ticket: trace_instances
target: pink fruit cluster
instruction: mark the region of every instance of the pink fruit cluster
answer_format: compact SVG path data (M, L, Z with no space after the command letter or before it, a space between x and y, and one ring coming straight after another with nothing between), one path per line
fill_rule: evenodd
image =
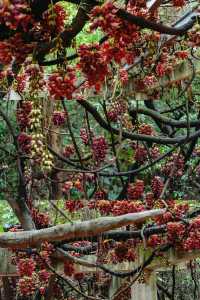
M135 183L131 184L128 185L127 192L128 199L136 199L138 200L142 198L144 191L144 181L142 180L136 180Z
M92 149L94 157L94 159L98 162L100 162L104 160L106 156L108 148L108 146L106 140L103 136L98 136L100 137L94 137L92 143Z
M63 73L56 72L51 75L48 79L48 89L50 94L55 100L59 100L64 97L67 99L71 100L72 99L72 95L75 90L75 82L76 78L74 69L70 67L67 67L67 70Z

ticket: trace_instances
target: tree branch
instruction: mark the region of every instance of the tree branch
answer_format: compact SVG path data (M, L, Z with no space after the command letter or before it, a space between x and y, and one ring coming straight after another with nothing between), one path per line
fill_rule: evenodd
M133 15L127 12L127 11L123 9L119 9L117 12L117 16L129 22L142 28L146 28L151 29L158 32L163 34L174 35L181 35L185 34L188 30L192 28L195 23L197 19L196 17L191 17L191 18L187 23L182 26L175 28L166 26L160 23L156 23L138 16Z
M135 109L137 108L132 108L130 111L131 114L137 111L137 112L145 115L148 116L152 117L153 119L158 121L164 124L179 128L187 128L187 121L182 120L180 121L175 120L164 116L162 115L158 112L154 110L146 108L141 108ZM198 125L200 125L200 120L191 120L190 123L190 127L195 127Z
M152 143L168 145L169 144L171 145L184 142L187 138L188 142L194 139L195 138L200 136L200 130L197 131L189 136L188 140L187 135L183 136L184 135L173 138L156 136L152 136L139 134L134 134L123 130L122 132L122 136L123 138L127 138L132 140L141 141L152 142ZM91 114L101 127L107 130L108 131L110 131L110 127L97 110L97 109L88 102L86 100L82 101L78 100L77 102L82 106ZM112 126L112 130L114 134L119 135L120 131Z
M110 217L103 217L95 219L89 221L79 222L72 224L67 224L57 225L52 227L39 230L35 230L19 232L14 233L10 232L0 234L0 247L7 248L24 248L36 246L40 244L45 241L49 242L58 241L71 240L75 238L82 238L91 237L102 233L109 230L141 222L147 219L164 214L166 210L164 209L160 209L154 210L145 211L137 213L133 213L120 216Z

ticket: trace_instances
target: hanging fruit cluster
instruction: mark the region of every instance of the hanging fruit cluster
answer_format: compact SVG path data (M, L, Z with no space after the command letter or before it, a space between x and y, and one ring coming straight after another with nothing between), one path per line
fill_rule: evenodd
M26 153L31 155L35 163L39 165L42 169L47 171L51 169L53 163L52 162L53 157L52 156L47 149L45 143L45 138L42 131L42 106L35 101L21 101L17 110L17 119L19 126L22 131L18 136L18 142L21 150Z
M56 4L48 9L43 15L43 22L45 23L45 27L49 29L48 30L57 34L63 31L65 23L67 17L67 13L66 11L60 4L56 3Z
M144 181L142 180L135 180L137 181L133 184L129 184L127 189L127 193L128 199L141 199L144 192Z
M164 186L164 184L162 178L158 177L160 176L155 176L152 180L151 185L152 191L154 195L155 198L159 198L163 190Z
M108 148L108 146L106 140L103 136L98 136L100 137L94 137L92 143L92 149L94 157L94 159L98 162L100 162L104 160L106 156Z
M145 162L148 156L148 153L145 147L140 145L138 145L135 149L134 159L138 162L142 164L143 163Z
M66 116L65 112L59 111L54 111L52 117L52 121L55 126L61 126L65 124Z
M32 142L31 147L32 145L32 153L31 153L34 160L36 162L40 165L42 169L47 171L51 170L53 163L52 159L54 158L48 150L45 143L45 138L42 131L42 106L39 104L34 103L34 106L31 112L31 120L30 129L32 133Z
M61 100L59 99L65 98L71 100L73 97L73 93L75 90L75 82L76 78L74 69L71 67L67 67L66 71L64 72L57 72L52 74L48 79L48 87L49 93L52 98L56 100Z
M138 132L139 134L150 135L152 136L155 135L154 129L153 129L151 125L147 124L141 124L138 129Z
M46 268L46 263L51 264L50 256L53 252L53 248L51 244L43 243L39 252L39 256L33 252L29 254L25 252L17 252L13 258L13 262L15 262L17 267L18 272L20 277L17 283L17 289L18 293L22 296L31 296L35 294L36 290L39 290L40 295L44 295L46 291L49 281L51 274ZM44 260L46 262L44 265Z
M33 22L32 15L27 13L31 10L29 6L25 0L12 0L12 4L7 1L3 1L0 5L0 22L5 24L11 29L17 29L18 26L22 26L25 31L26 31Z
M110 107L107 112L108 119L112 122L116 122L120 120L121 116L126 112L127 112L127 106L125 102L124 103L123 99L118 99L118 101L113 101L113 102L110 106Z
M181 177L183 174L185 162L184 164L184 157L182 155L175 153L173 153L169 159L167 161L162 167L162 171L165 176L169 176L170 173L173 167L173 177Z

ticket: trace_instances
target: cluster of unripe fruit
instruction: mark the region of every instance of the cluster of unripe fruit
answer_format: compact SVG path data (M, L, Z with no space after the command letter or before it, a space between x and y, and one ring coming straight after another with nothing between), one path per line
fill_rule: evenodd
M46 148L46 146L44 142L44 136L40 133L37 134L33 134L32 136L31 147L31 154L34 160L40 164L42 168L43 169L47 171L52 169L53 163L53 156Z
M36 103L32 101L22 101L21 105L17 111L17 120L21 130L23 130L18 137L18 141L21 151L29 154L36 164L40 165L43 170L47 171L51 170L53 163L53 157L47 148L45 142L45 138L42 131L42 107Z

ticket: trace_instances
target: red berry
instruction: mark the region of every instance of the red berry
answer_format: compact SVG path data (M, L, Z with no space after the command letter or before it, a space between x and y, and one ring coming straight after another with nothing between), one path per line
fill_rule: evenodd
M159 198L162 192L164 185L164 184L162 180L159 176L155 176L152 180L151 185L152 191L154 195L155 198Z
M92 147L94 158L97 162L100 162L104 160L106 156L108 147L107 143L104 137L102 136L98 136L100 137L93 138L92 145Z
M141 198L144 192L144 181L142 180L135 180L137 181L133 184L129 184L128 187L127 191L128 199L137 199L137 200Z

